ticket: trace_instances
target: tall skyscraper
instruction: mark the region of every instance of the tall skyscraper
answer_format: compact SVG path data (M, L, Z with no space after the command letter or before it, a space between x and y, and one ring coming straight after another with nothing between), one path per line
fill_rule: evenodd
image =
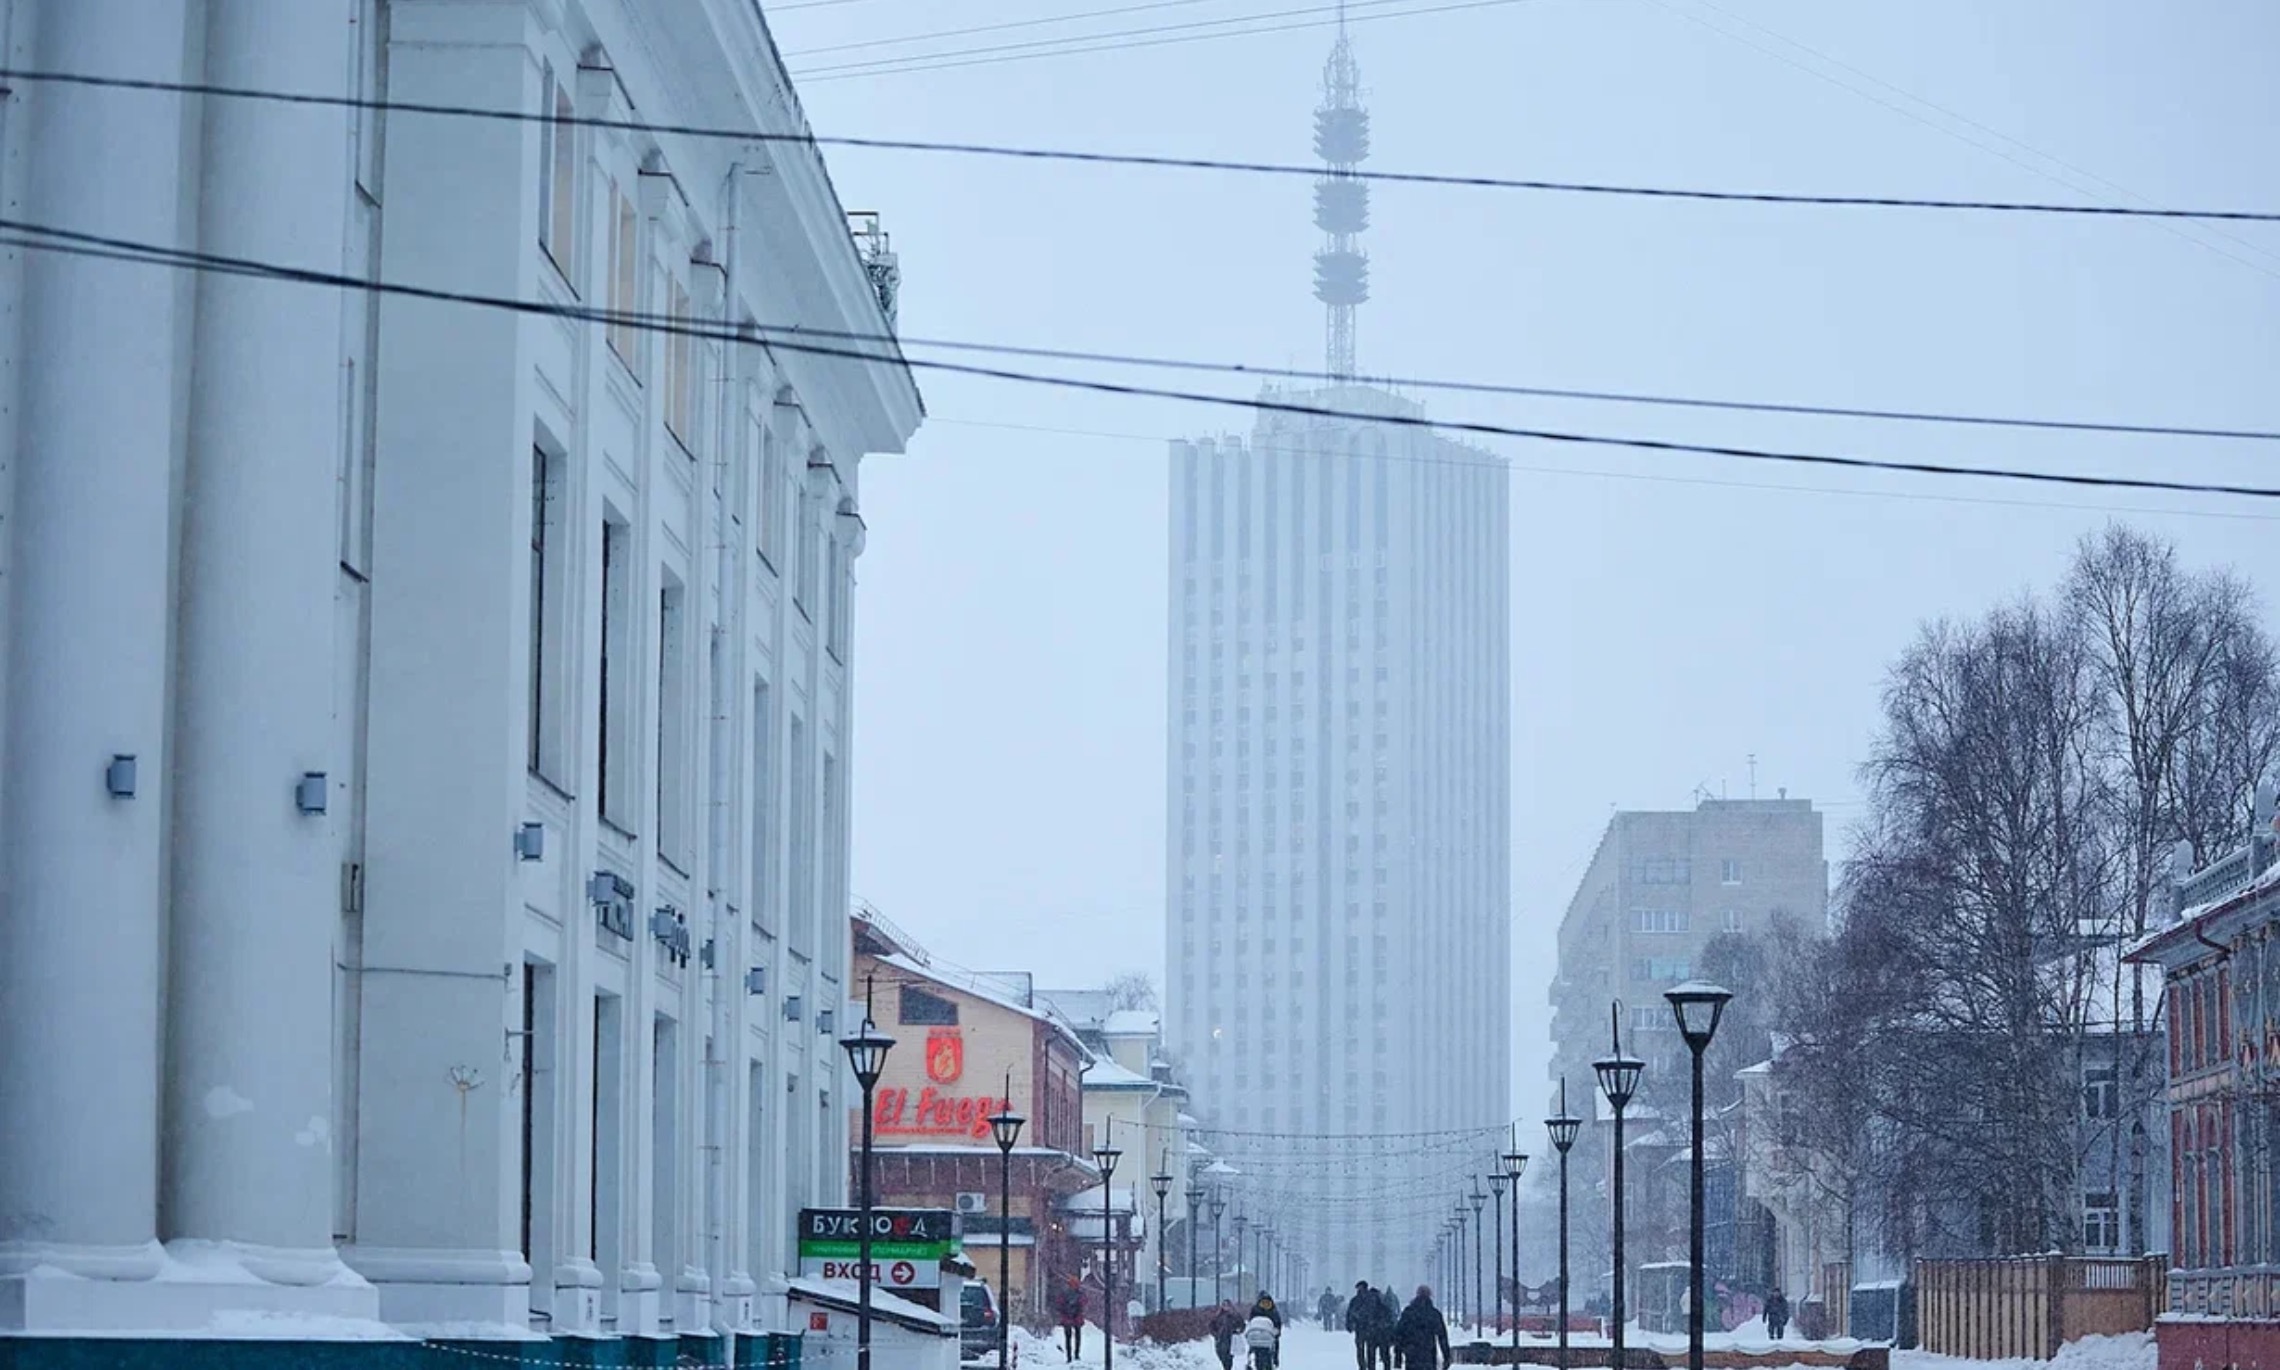
M1174 442L1171 454L1167 942L1169 1034L1214 1149L1239 1171L1230 1186L1321 1285L1416 1277L1454 1197L1499 1149L1508 1117L1509 660L1507 471L1501 459L1434 434L1416 403L1354 380L1354 311L1366 296L1367 186L1351 174L1367 152L1368 126L1349 43L1341 31L1327 66L1315 140L1328 169L1317 184L1316 296L1327 306L1327 386L1266 392L1274 401L1374 416L1365 420L1262 411L1250 436Z

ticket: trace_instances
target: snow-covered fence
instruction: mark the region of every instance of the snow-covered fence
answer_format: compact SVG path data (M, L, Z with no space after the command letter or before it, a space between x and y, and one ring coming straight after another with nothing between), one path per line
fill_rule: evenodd
M1923 1351L1983 1359L2014 1358L2050 1359L2064 1342L2085 1336L2150 1329L2164 1299L2167 1258L2075 1258L2049 1255L1972 1260L1920 1260L1916 1264L1917 1329Z

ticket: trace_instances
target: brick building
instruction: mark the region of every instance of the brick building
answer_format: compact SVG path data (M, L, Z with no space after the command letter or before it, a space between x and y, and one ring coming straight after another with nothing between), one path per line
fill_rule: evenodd
M1024 975L980 975L937 965L926 951L870 910L858 910L854 919L853 984L872 987L875 1021L894 1040L875 1098L874 1195L881 1206L950 1209L960 1214L966 1254L993 1289L1000 1284L1001 1184L1007 1177L987 1120L1005 1101L1028 1120L1010 1160L1010 1220L1004 1226L1010 1297L1002 1300L1018 1322L1042 1323L1049 1285L1086 1269L1086 1256L1061 1213L1068 1197L1099 1186L1083 1118L1081 1077L1092 1058L1073 1028L1036 995ZM849 1133L859 1146L859 1119Z

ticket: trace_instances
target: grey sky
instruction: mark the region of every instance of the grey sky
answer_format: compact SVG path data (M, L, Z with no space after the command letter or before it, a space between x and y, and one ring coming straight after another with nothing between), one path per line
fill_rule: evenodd
M2280 231L1871 210L1685 206L1494 191L1380 187L1368 239L1375 289L1359 326L1364 371L1774 400L2280 427ZM921 375L933 415L910 454L867 469L858 669L855 889L952 960L1089 984L1131 967L1162 974L1166 438L1250 427L1245 413ZM1375 131L1373 167L1796 191L2068 199L2280 209L2280 10L2260 0L1927 0L1869 5L1783 0L1528 0L1354 25ZM1828 806L1833 840L1859 813L1855 771L1874 725L1881 671L1927 616L1966 614L2059 576L2072 542L2115 510L2198 510L2257 518L2128 514L2202 563L2230 562L2280 595L2280 503L2096 494L1990 482L1856 477L1709 460L1506 443L1513 479L1515 984L1520 1108L1538 1101L1553 927L1610 807L1682 807L1697 782L1744 793L1753 751L1761 783ZM905 333L1319 367L1322 319L1310 295L1309 188L1296 180L836 151L832 169L848 207L882 210L903 259ZM817 130L1285 160L1304 160L1329 29L1320 28L944 70L802 82ZM2215 477L2280 485L2280 448L1708 414L1436 394L1435 415L1880 455ZM906 0L848 0L775 18L791 66L1298 8L1307 0L1220 0L1076 25L802 57L815 47L1110 7L1094 0L1022 0L947 8Z

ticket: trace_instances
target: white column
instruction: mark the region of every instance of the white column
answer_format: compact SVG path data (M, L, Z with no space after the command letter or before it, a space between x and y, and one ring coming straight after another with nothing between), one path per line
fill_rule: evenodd
M4 755L0 755L0 1171L0 1329L128 1326L137 1292L162 1266L155 1235L160 975L159 871L163 790L170 500L178 275L165 269L31 251L24 270L13 602ZM178 240L179 98L26 83L14 95L33 125L20 214L42 224L172 245ZM52 0L36 7L35 67L177 81L184 75L184 0ZM133 795L109 794L105 769L115 753L135 757Z
M319 1286L343 1273L331 1241L332 943L339 884L328 819L340 421L342 296L328 288L210 273L197 279L183 525L165 1141L161 1174L171 1240L277 1284ZM205 103L198 246L204 252L336 272L344 259L348 133L345 110L212 98ZM208 0L207 81L230 87L344 93L351 33L346 0ZM370 1289L322 1290L344 1312L375 1312ZM304 775L325 779L296 795Z

